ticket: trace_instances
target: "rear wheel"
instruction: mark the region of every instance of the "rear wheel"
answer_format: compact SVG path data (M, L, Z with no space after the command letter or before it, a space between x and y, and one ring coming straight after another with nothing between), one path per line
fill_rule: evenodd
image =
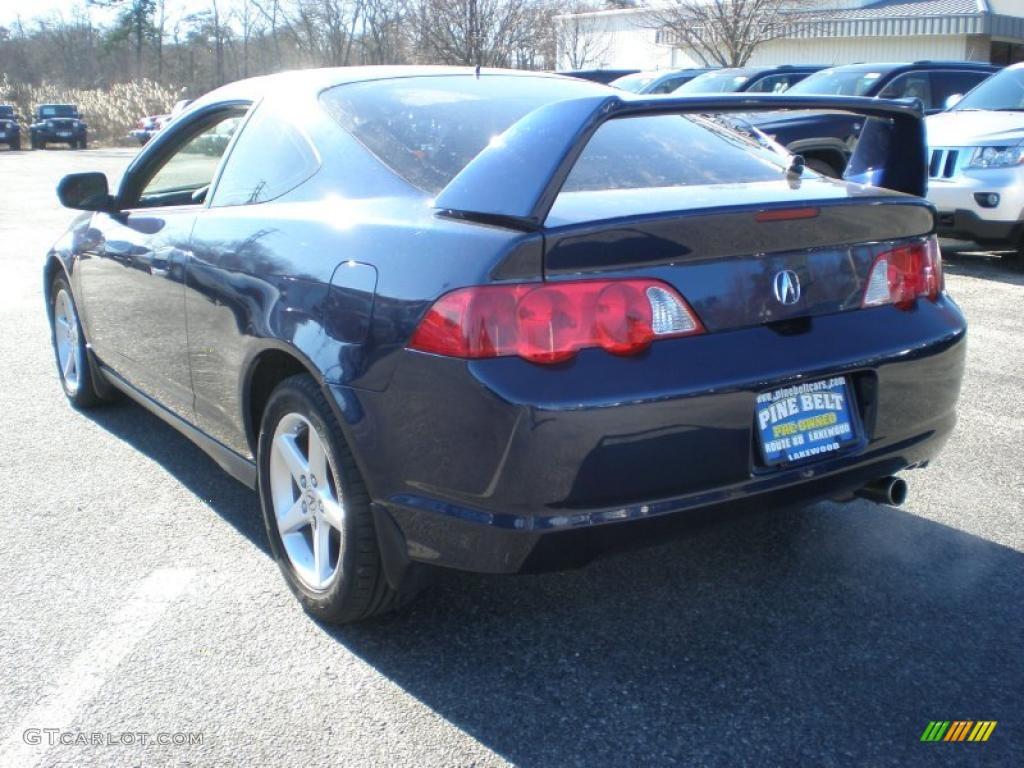
M270 395L262 421L257 454L261 503L267 532L273 554L289 586L307 612L324 621L342 623L358 621L395 608L399 603L399 593L392 589L385 578L366 487L335 418L316 382L309 375L297 375L284 380Z
M100 403L101 399L94 385L89 354L86 347L73 295L65 277L61 274L52 283L51 298L51 337L62 387L69 401L78 408L90 408Z

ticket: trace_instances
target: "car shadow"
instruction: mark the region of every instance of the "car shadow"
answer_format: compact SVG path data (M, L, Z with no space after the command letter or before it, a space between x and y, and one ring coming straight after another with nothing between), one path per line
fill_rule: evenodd
M113 435L126 442L164 468L215 512L268 556L270 551L263 524L258 498L254 492L229 476L192 442L150 412L130 401L126 400L84 413L94 422Z
M545 575L491 576L439 571L432 586L403 611L365 624L319 629L439 715L509 761L526 766L713 765L848 765L1021 764L1024 557L1018 551L909 513L860 500L846 504L821 503L758 513L731 514L675 528L671 540L649 548L605 557L580 570ZM226 475L193 444L139 406L127 403L89 412L95 422L156 461L264 552L269 555L255 494ZM930 720L983 720L1000 723L986 744L930 744L919 741Z
M1024 558L1019 552L901 511L859 501L845 505L823 503L731 520L652 549L611 557L579 571L545 576L493 577L447 574L405 612L366 626L323 629L444 718L511 762L523 765L888 765L935 764L935 749L919 741L930 720L999 720L1000 738L983 745L991 764L1021 764L1008 758L1018 746L1021 718Z

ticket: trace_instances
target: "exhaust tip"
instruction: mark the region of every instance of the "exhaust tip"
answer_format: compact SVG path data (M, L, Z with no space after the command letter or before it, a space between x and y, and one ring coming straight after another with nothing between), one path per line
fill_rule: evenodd
M876 503L894 506L900 506L906 501L908 494L908 486L905 480L894 476L886 476L875 480L856 491L856 495Z

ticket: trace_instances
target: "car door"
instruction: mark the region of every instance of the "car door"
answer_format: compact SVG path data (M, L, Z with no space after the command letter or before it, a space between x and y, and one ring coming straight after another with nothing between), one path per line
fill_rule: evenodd
M121 182L116 213L96 213L92 219L88 253L81 256L78 263L79 286L83 296L89 340L100 359L128 382L186 420L194 420L193 396L188 355L184 292L185 269L192 229L220 160L241 113L237 107L198 115L183 123L151 152L145 152L132 165Z

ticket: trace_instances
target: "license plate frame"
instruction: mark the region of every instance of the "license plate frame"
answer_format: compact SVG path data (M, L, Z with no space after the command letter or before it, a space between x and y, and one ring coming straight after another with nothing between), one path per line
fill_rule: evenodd
M818 460L837 455L861 442L861 428L850 382L845 376L832 376L761 392L755 400L754 420L761 460L765 466L772 467Z

